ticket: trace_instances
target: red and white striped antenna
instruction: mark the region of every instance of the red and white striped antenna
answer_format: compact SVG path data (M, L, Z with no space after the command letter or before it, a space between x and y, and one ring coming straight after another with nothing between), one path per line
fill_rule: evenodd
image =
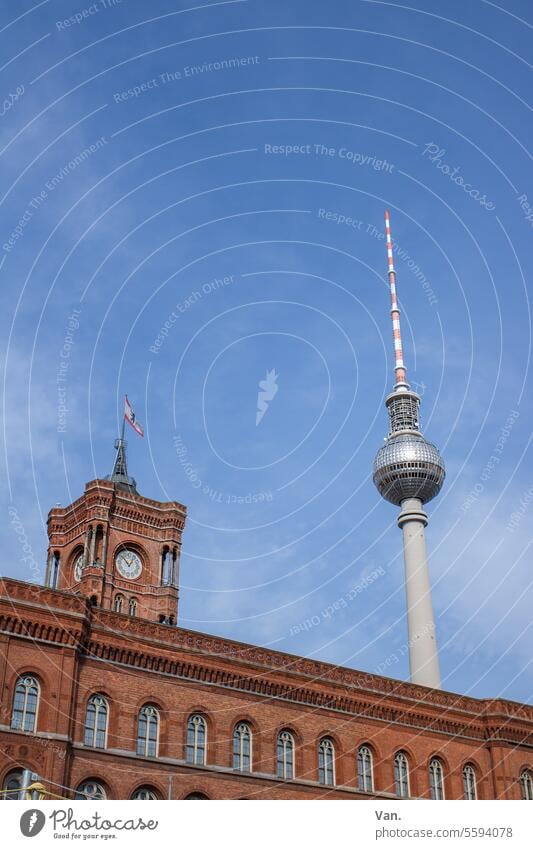
M389 211L385 210L385 222L388 262L388 274L390 287L391 303L391 311L395 360L395 388L408 388L405 365L404 366L400 319L400 311L398 306L396 290L396 274L394 266L392 241L390 223Z

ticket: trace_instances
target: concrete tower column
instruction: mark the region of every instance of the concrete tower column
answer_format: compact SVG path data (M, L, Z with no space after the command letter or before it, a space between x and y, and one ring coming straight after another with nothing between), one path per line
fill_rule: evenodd
M439 662L430 586L425 535L425 530L428 520L420 498L406 498L401 505L401 511L398 517L398 526L402 529L407 603L410 670L410 676L413 683L439 689L441 685Z

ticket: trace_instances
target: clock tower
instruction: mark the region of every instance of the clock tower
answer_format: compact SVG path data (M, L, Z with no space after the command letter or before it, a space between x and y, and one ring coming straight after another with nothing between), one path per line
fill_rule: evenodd
M116 441L116 458L112 474L104 479L96 479L86 484L84 494L67 507L55 507L49 512L48 521L49 548L45 583L53 588L74 592L89 599L93 605L120 613L174 626L177 621L179 574L181 539L186 517L186 507L176 502L161 502L146 498L138 493L135 480L127 475L126 444L123 438Z

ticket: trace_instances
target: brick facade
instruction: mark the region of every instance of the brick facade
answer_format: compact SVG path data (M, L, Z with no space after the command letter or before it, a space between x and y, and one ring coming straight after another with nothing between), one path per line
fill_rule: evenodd
M161 798L180 798L199 792L212 799L255 798L273 799L350 798L395 798L394 755L401 750L408 758L411 797L430 797L429 764L436 757L442 762L446 798L463 798L463 767L470 763L475 770L478 799L521 799L520 775L526 768L533 773L533 707L502 700L476 700L182 629L167 622L177 608L177 584L163 586L162 555L164 547L179 549L186 509L177 503L161 504L118 489L105 480L88 483L84 496L68 508L53 508L49 517L50 555L60 552L55 587L43 587L6 578L0 580L0 785L17 766L29 767L49 782L75 788L88 779L98 780L109 798L130 798L139 787L149 787ZM35 730L25 732L12 727L14 691L20 676L33 675L41 686ZM109 705L105 749L83 744L88 699L95 694L103 695ZM139 710L148 703L160 712L157 756L136 755ZM187 722L192 713L203 715L208 729L205 765L187 764ZM250 772L239 772L233 769L233 732L239 722L247 722L252 735ZM115 571L115 557L121 546L137 547L144 561L141 579L127 582ZM279 780L276 760L278 733L288 729L294 739L294 779ZM333 741L335 753L335 785L319 784L318 744L325 736ZM369 746L373 757L373 790L364 793L358 786L357 752L361 745ZM85 561L81 581L73 581L73 564L80 551L87 551L87 530L100 525L93 557ZM136 616L114 610L115 593L134 594L139 603Z
M48 522L49 547L48 551L47 584L62 589L69 589L93 600L94 604L107 608L113 608L117 596L122 597L125 608L133 599L136 603L136 615L143 618L175 624L177 620L179 569L181 538L186 516L186 507L176 502L158 502L141 496L129 486L117 486L107 480L96 480L87 484L83 496L66 508L56 507L49 511ZM143 564L141 575L134 583L123 576L117 568L117 556L123 550L134 552ZM76 563L83 565L80 576L76 574Z

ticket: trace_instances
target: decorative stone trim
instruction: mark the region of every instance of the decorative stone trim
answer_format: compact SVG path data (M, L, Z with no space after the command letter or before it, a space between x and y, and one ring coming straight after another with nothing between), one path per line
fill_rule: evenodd
M13 616L8 616L0 615L0 632L16 636L25 637L34 640L44 641L48 643L55 643L61 645L66 645L78 648L81 642L82 636L82 630L67 630L60 626L56 626L44 623L32 622Z
M243 676L222 670L145 654L131 650L91 641L84 652L86 657L119 666L132 667L148 672L252 694L278 700L288 701L317 709L330 710L366 719L400 725L472 740L485 740L485 734L482 724L477 728L451 720L445 720L411 712L401 711L382 705L375 705L310 689L276 683L263 678Z
M505 742L533 747L533 707L500 700L478 700L433 690L298 657L131 617L100 609L91 609L86 600L75 595L9 579L0 579L0 594L10 607L7 613L0 614L0 631L23 638L73 647L85 657L155 673L250 693L258 696L303 704L317 709L332 710L390 724L399 724L462 738ZM199 657L176 658L171 654L163 655L157 646L171 652L176 649ZM12 607L18 602L27 603L27 616L16 615ZM237 670L214 666L216 660L229 661L240 666ZM59 619L63 612L66 616L74 614L78 620L72 627ZM56 618L48 623L41 613L56 612ZM431 709L436 706L447 708L436 715ZM290 681L279 681L279 674L290 677ZM125 647L122 642L125 637L133 647ZM139 649L139 638L149 644ZM334 689L324 690L328 684L334 684Z

